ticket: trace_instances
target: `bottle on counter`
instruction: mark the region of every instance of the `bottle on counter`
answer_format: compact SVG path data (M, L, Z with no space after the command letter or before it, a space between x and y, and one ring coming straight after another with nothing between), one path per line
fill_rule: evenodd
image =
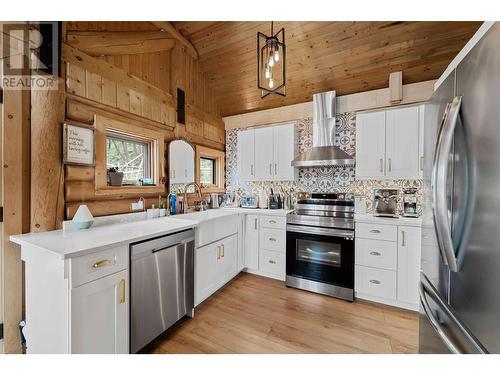
M174 194L170 194L170 215L175 215L176 213L176 208L177 202L176 195Z

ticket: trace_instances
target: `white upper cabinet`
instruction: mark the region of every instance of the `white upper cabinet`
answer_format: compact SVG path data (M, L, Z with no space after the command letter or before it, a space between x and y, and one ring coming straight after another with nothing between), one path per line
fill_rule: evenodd
M295 157L296 142L295 133L295 124L288 124L273 127L274 149L274 164L274 180L294 180L295 176L295 168L291 166L291 162Z
M295 157L296 143L296 133L294 124L287 124L275 126L244 130L240 131L238 135L237 157L238 163L238 178L242 181L286 181L295 179L296 170L290 165Z
M255 133L254 129L240 131L238 135L237 153L238 171L238 176L239 180L244 181L249 181L254 180L254 173L255 169L254 167L255 137Z
M419 171L419 107L405 107L397 109L388 110L386 114L386 176L393 178L405 178L418 177Z
M381 178L387 178L396 179L400 178L411 179L417 179L422 178L422 156L423 128L421 118L422 106L411 106L378 111L367 112L357 114L356 139L356 179Z
M195 156L193 147L184 140L173 140L169 146L169 174L171 183L187 183L194 182Z
M385 155L386 121L386 115L385 111L360 113L356 115L356 178L383 178L385 175Z
M255 180L273 180L274 172L274 163L273 156L274 152L273 148L274 146L273 127L255 128Z

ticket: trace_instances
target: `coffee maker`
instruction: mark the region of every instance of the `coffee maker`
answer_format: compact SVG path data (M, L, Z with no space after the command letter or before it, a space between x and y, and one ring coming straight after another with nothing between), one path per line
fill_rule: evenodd
M389 217L398 217L397 208L398 189L374 189L374 216Z
M417 208L417 198L416 194L417 190L416 188L409 188L403 190L403 216L408 217L418 217Z

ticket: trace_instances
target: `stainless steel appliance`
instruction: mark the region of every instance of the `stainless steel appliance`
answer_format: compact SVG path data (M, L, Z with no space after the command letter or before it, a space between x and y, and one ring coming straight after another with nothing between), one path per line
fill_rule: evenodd
M398 193L398 189L374 189L374 211L373 215L383 217L398 217L397 206Z
M258 208L258 199L256 196L252 195L246 195L248 196L241 197L240 200L240 204L242 208Z
M313 95L313 147L309 150L300 154L297 158L292 161L291 165L295 167L308 167L342 165L355 165L354 158L335 145L336 121L336 91L330 91Z
M500 90L500 24L496 22L436 90L425 107L423 228L420 294L420 320L419 353L500 353L500 296L500 222L499 218L500 206L499 194L500 178L500 136L498 94Z
M417 189L415 188L409 188L407 189L403 189L403 216L408 217L418 217L417 206Z
M130 330L130 353L136 353L184 316L188 315L192 316L194 307L194 230L190 229L165 236L131 245L130 250L131 307Z
M350 194L313 194L309 196L302 195L295 206L295 211L287 215L286 240L286 285L292 287L337 297L350 301L354 300L354 197Z

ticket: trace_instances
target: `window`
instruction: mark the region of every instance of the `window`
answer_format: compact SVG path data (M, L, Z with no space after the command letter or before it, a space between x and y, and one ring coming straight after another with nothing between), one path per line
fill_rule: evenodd
M116 168L118 172L123 172L123 185L142 185L153 184L153 181L148 182L143 179L151 179L151 142L125 135L116 133L108 133L106 139L106 159L107 169Z
M206 185L216 185L216 160L211 158L201 157L200 160L200 183Z

